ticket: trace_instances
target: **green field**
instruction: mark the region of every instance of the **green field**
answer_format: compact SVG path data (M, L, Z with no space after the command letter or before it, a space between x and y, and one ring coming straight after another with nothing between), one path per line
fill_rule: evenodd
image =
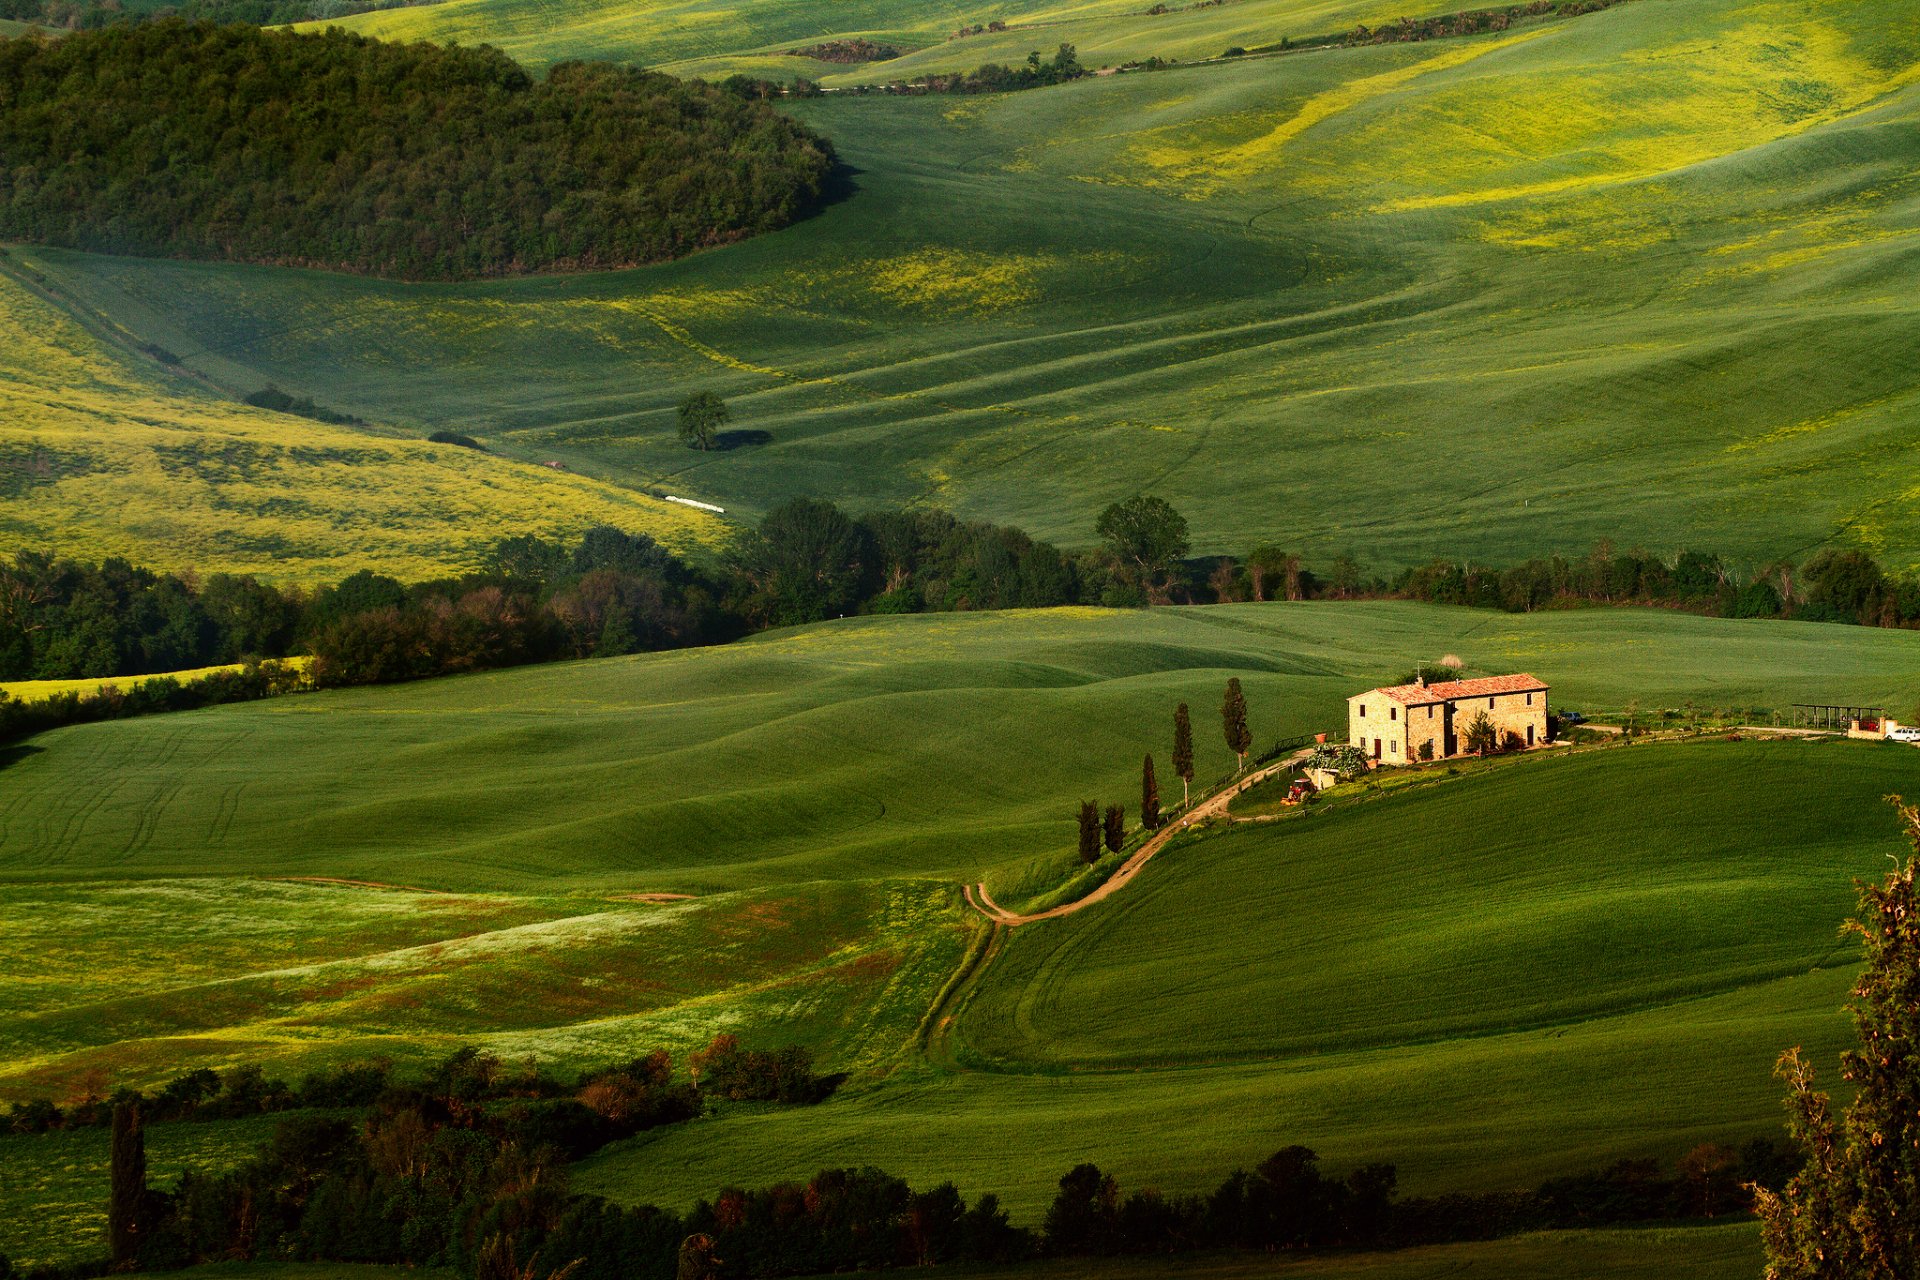
M916 75L929 70L969 70L986 61L1022 62L1029 50L1078 40L1088 65L1102 66L1154 55L1187 59L1217 55L1232 45L1250 46L1336 31L1401 16L1390 0L1246 0L1188 12L1183 2L1167 6L1176 11L1152 16L1139 0L837 0L828 11L802 0L762 0L743 6L708 0L621 0L607 5L572 0L534 5L527 0L442 0L438 3L306 24L308 30L335 25L387 39L447 39L493 43L527 65L542 66L574 56L637 62L681 75L722 76L736 71L789 78L798 73L833 84ZM856 68L785 55L835 38L863 37L913 51L915 55ZM1009 31L953 40L959 27L1006 21Z
M203 382L136 352L134 337L106 319L85 326L26 279L0 273L0 541L11 550L50 549L74 558L124 557L166 569L244 571L291 582L333 581L365 568L418 580L474 566L500 536L538 530L568 534L601 522L647 532L689 554L724 544L730 532L713 517L593 480L406 436L333 425L231 403ZM255 391L268 380L248 375L236 385Z
M1017 0L980 6L939 0L839 3L824 21L818 6L764 0L743 10L702 0L629 0L611 5L529 4L522 0L446 0L430 5L387 10L306 26L307 30L336 25L389 39L456 39L494 43L527 65L544 66L569 57L587 56L647 64L676 75L718 79L736 73L784 80L804 76L832 88L973 69L988 61L1017 66L1034 50L1049 56L1061 42L1074 44L1084 65L1098 69L1153 57L1193 61L1217 57L1230 47L1257 47L1392 20L1403 12L1389 0L1241 0L1205 7L1168 6L1170 11L1152 15L1139 0ZM849 66L796 55L831 39L865 38L901 49L903 57ZM956 39L957 29L998 19L1009 29Z
M63 1096L86 1080L150 1084L191 1065L261 1061L282 1072L374 1053L412 1062L466 1042L573 1066L661 1045L681 1054L721 1030L810 1046L848 1085L813 1109L736 1109L602 1153L575 1176L578 1188L679 1206L719 1188L871 1162L914 1179L995 1191L1032 1222L1066 1167L1092 1157L1131 1184L1190 1191L1295 1140L1339 1164L1391 1158L1412 1190L1511 1188L1563 1171L1777 1131L1773 1056L1796 1042L1826 1060L1839 1045L1853 957L1836 935L1856 875L1871 875L1899 842L1885 793L1915 790L1917 756L1891 745L1703 740L1538 756L1323 805L1308 815L1179 842L1105 905L1006 937L971 981L942 996L985 927L962 906L956 881L984 877L1011 903L1072 873L1072 803L1082 796L1132 801L1142 751L1163 752L1173 702L1195 705L1203 782L1230 768L1212 713L1227 674L1242 676L1260 740L1339 725L1344 695L1450 651L1478 670L1531 669L1553 681L1561 706L1734 709L1763 720L1795 700L1909 700L1917 639L1906 632L1600 610L1510 616L1405 604L1304 604L871 618L774 633L725 648L538 668L58 730L12 751L0 773L0 897L11 926L0 961L12 978L0 1014L0 1097Z
M1637 0L1602 13L1481 38L1343 50L1107 78L997 98L825 98L791 108L832 137L855 172L853 196L788 231L651 270L455 287L401 286L303 272L24 253L76 297L227 384L276 383L409 431L455 426L515 454L628 484L669 486L749 518L787 495L948 506L1082 546L1102 505L1145 488L1167 496L1192 519L1199 549L1232 552L1271 538L1324 561L1345 550L1376 569L1444 554L1513 558L1594 543L1704 546L1756 563L1838 541L1866 546L1900 568L1920 563L1920 520L1904 465L1913 403L1915 186L1901 151L1916 114L1917 0ZM673 439L672 406L697 388L726 395L741 428L769 432L771 443L696 456ZM435 24L466 11L457 4L397 10L364 21ZM755 6L755 16L813 13L813 6ZM768 43L732 22L724 39Z

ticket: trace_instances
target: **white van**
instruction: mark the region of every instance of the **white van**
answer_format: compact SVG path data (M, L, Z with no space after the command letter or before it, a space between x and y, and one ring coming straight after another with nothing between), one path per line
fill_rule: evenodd
M1920 744L1920 726L1899 726L1888 730L1886 737L1890 741L1912 744Z

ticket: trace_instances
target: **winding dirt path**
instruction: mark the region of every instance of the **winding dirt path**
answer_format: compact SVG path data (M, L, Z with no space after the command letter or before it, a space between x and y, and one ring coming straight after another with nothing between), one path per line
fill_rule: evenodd
M1245 791L1275 775L1290 770L1312 753L1309 748L1295 752L1270 765L1249 774L1196 805L1176 821L1165 827L1143 845L1103 883L1082 898L1040 912L1023 915L1010 912L993 901L983 881L965 887L965 896L969 904L996 924L1014 927L1072 914L1101 901L1125 887L1140 869L1179 832L1197 823L1225 815L1233 799Z

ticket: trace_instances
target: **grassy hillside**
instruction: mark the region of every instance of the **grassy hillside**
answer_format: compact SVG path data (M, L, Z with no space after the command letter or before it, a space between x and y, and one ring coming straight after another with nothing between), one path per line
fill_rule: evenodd
M1566 706L1780 706L1791 701L1908 699L1916 637L1904 632L1600 610L1513 617L1397 603L859 618L716 649L549 667L59 730L13 750L0 770L0 899L13 928L1 962L15 980L0 1011L0 1098L65 1092L87 1078L152 1083L189 1065L263 1061L281 1070L377 1052L411 1060L469 1041L570 1064L660 1045L680 1052L725 1028L762 1043L803 1042L855 1080L823 1107L726 1115L605 1155L580 1185L662 1203L851 1162L1002 1193L1027 1217L1079 1158L1113 1164L1124 1179L1184 1190L1296 1140L1338 1162L1394 1157L1416 1189L1506 1186L1640 1152L1669 1158L1694 1143L1771 1132L1779 1112L1767 1065L1785 1044L1832 1052L1849 959L1835 944L1850 877L1876 868L1898 834L1878 796L1913 787L1904 748L1709 743L1542 758L1175 849L1103 907L1013 936L949 1032L923 1037L923 1020L978 931L953 882L982 875L1016 889L1066 875L1078 798L1133 800L1141 751L1164 752L1173 702L1195 705L1203 780L1229 767L1212 715L1227 673L1243 676L1260 739L1337 724L1345 694L1448 651L1481 669L1533 668ZM1372 947L1395 908L1394 947Z
M386 1058L413 1065L475 1043L511 1057L595 1066L661 1047L681 1056L726 1028L746 1030L756 1043L806 1043L833 1070L877 1071L902 1058L926 1009L959 961L968 935L952 889L929 881L820 884L683 901L638 901L631 895L450 895L339 882L198 879L0 887L13 930L5 950L10 971L21 976L0 1003L0 1097L61 1097L87 1079L157 1084L189 1067L256 1062L294 1078L318 1064Z
M893 75L896 65L922 70L970 69L985 61L1022 62L1030 49L1083 40L1091 52L1139 46L1164 56L1214 55L1232 44L1248 45L1345 29L1356 23L1400 16L1393 4L1375 0L1244 0L1210 9L1152 15L1136 0L841 0L828 10L796 0L763 0L741 9L705 0L623 0L607 6L569 1L538 5L525 0L446 0L431 5L385 10L307 26L337 25L386 39L448 39L495 44L531 66L582 56L636 62L679 74L716 77L736 71L852 81ZM861 36L922 53L917 57L850 73L845 66L780 56L834 39ZM956 30L997 20L1009 24L1010 31L955 40Z
M0 276L0 540L12 547L50 548L77 559L122 556L162 567L248 571L283 580L333 580L363 568L414 579L433 577L477 560L497 537L534 529L571 533L601 522L650 533L685 551L722 542L726 527L711 517L581 477L442 445L268 412L217 398L207 387L131 350L123 332L85 329L60 307L11 276Z
M0 879L310 873L457 890L714 890L907 873L972 875L1026 858L1071 859L1073 803L1083 796L1133 802L1142 752L1166 753L1174 704L1193 705L1203 780L1230 768L1215 711L1227 675L1244 678L1259 741L1344 726L1344 696L1450 652L1479 670L1531 669L1554 684L1563 706L1783 706L1794 701L1909 702L1915 636L1905 632L1800 624L1727 622L1644 611L1594 611L1515 616L1405 604L1315 604L1124 611L1077 610L854 619L760 637L722 648L540 667L387 689L344 691L58 731L34 740L0 774Z
M786 232L653 271L453 289L406 289L304 274L40 254L34 259L89 303L207 370L314 389L362 415L471 429L516 451L635 483L667 484L748 515L789 494L946 505L1082 544L1101 505L1145 487L1185 510L1204 550L1236 550L1272 537L1323 560L1345 550L1376 566L1447 553L1507 558L1594 542L1701 545L1760 560L1838 540L1866 545L1901 567L1920 562L1920 531L1903 466L1912 404L1914 186L1900 158L1920 107L1920 0L1660 0L1482 38L1335 51L1095 80L1002 98L828 99L792 105L857 169L854 197ZM765 445L695 456L673 439L672 406L703 387L727 396L742 428L770 433ZM445 4L376 15L380 22L437 23L461 9ZM758 33L728 31L727 42L768 48Z
M1016 930L989 964L935 1056L955 1069L836 1098L806 1116L727 1117L598 1156L581 1185L633 1200L670 1199L716 1178L753 1182L797 1175L821 1164L870 1162L920 1178L942 1169L969 1190L998 1189L1021 1214L1037 1217L1063 1169L1090 1158L1128 1183L1187 1192L1291 1142L1306 1142L1335 1164L1390 1158L1412 1191L1506 1188L1636 1155L1670 1161L1695 1144L1774 1133L1780 1104L1770 1065L1792 1043L1829 1062L1847 1028L1839 1014L1856 961L1835 927L1852 906L1849 878L1873 873L1899 845L1898 822L1878 797L1914 781L1912 754L1896 747L1705 743L1535 761L1275 827L1233 830L1165 853L1123 895L1065 920ZM1630 798L1637 807L1630 827L1607 818Z
M1699 1000L1853 961L1854 949L1833 928L1851 905L1849 877L1870 875L1895 825L1877 798L1913 784L1916 760L1905 750L1716 743L1534 760L1330 816L1250 828L1179 849L1117 904L1012 934L958 1028L965 1046L987 1063L1056 1067L1161 1064L1353 1051L1590 1021L1631 1010ZM1624 796L1646 797L1629 828L1606 816ZM1830 778L1833 788L1811 816L1809 777Z

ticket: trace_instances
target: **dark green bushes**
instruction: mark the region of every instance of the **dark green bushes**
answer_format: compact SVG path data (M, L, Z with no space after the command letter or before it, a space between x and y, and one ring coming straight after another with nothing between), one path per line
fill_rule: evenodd
M816 204L833 163L829 144L766 107L696 83L605 64L563 63L538 83L496 49L387 44L337 31L313 35L168 20L115 26L58 40L0 41L0 237L101 252L302 265L412 279L451 279L557 269L601 269L655 261L785 225Z

